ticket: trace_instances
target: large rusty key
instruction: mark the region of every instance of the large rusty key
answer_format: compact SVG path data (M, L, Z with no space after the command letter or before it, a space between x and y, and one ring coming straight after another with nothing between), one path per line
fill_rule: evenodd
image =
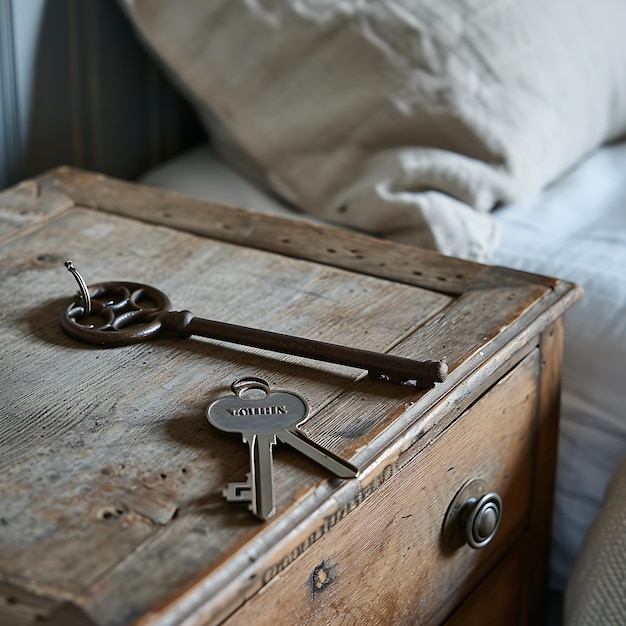
M133 282L106 282L88 286L69 260L65 265L76 279L80 289L78 300L69 305L61 314L61 326L67 334L79 340L106 347L129 345L149 339L164 329L184 339L194 335L258 348L367 370L371 378L397 383L410 384L420 388L429 388L438 382L443 382L447 375L447 365L441 361L421 361L390 355L217 321L199 318L188 311L170 311L171 303L166 295L155 287Z

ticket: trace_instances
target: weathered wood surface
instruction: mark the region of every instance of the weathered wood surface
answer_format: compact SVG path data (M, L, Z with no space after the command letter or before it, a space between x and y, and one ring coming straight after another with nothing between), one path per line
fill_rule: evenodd
M548 566L550 551L552 524L551 524L556 472L559 421L561 398L561 386L564 334L563 321L561 317L543 331L540 338L541 356L540 392L536 436L536 461L533 479L534 504L529 524L529 538L526 544L526 553L528 557L524 574L526 578L524 587L526 594L524 605L526 612L519 617L530 624L539 623L542 617L542 609L545 604L548 585ZM535 563L535 568L528 567L528 563Z
M108 212L142 214L155 191L66 169L42 177L43 207L28 224L12 223L3 238L0 284L4 297L0 351L4 389L0 430L1 493L0 568L8 597L17 600L18 591L42 597L43 614L65 599L77 603L100 624L174 624L202 608L213 616L226 615L265 585L268 569L346 505L375 492L387 468L416 448L425 447L499 376L530 351L537 335L578 297L578 289L567 283L457 261L357 235L353 245L349 233L208 205L207 214L219 224L234 215L227 242L189 234L202 204L158 191L162 203L181 211L182 231L79 208L83 202ZM71 257L90 283L106 280L132 280L151 284L167 292L176 308L188 308L198 315L418 358L446 358L451 372L446 382L427 392L367 380L353 370L209 341L167 339L110 351L77 344L60 332L57 316L76 288L61 263ZM281 446L275 454L278 516L266 524L258 524L243 507L224 502L220 494L227 482L244 478L248 452L238 439L210 430L203 410L237 378L248 374L266 377L274 387L294 390L307 398L313 414L305 430L319 442L363 468L358 481L330 481L325 471ZM2 193L0 200L8 215L20 214L25 187ZM299 241L295 250L282 240ZM371 254L356 254L364 246Z
M175 193L121 181L71 168L59 168L50 173L55 187L82 205L156 224L165 225L212 238L324 263L393 280L456 295L462 293L473 279L483 270L484 266L449 257L445 258L432 251L405 246L328 226L206 202Z
M28 180L0 193L0 243L11 236L33 224L39 223L42 219L53 215L73 206L75 202L64 192L58 188L58 184L53 177L43 176L37 179Z
M521 600L524 589L520 583L520 572L524 569L527 557L524 551L524 544L518 544L512 550L487 578L482 581L478 589L457 609L452 617L445 622L444 626L479 626L494 625L513 626L528 623L534 626L543 623L543 618L533 622L525 622L520 613Z

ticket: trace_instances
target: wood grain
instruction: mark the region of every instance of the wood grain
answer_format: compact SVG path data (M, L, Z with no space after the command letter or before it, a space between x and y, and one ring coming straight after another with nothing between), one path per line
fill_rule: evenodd
M0 244L5 240L32 225L38 225L43 219L56 214L74 205L74 201L57 187L53 179L47 176L28 180L6 190L0 192Z
M202 201L180 194L126 182L72 168L58 168L48 174L57 188L81 205L138 219L148 223L158 224L233 243L267 250L298 258L307 259L414 285L453 295L462 293L473 279L484 269L482 265L449 257L443 257L436 252L403 245L341 229L310 222L304 219L293 219Z
M513 549L488 577L483 580L477 590L457 609L452 617L445 622L445 626L484 626L488 624L500 624L508 626L515 626L526 623L539 624L543 621L525 622L523 616L524 606L522 602L523 587L520 572L524 571L526 559L522 546L518 545Z
M105 271L157 284L185 306L197 310L210 304L212 315L238 323L251 323L282 332L303 334L327 341L344 341L384 352L450 301L448 297L412 287L210 241L168 229L150 229L132 220L75 209L48 221L45 227L4 243L6 263L1 286L15 306L3 308L2 362L11 364L8 383L13 391L3 399L2 445L3 501L11 503L5 511L6 531L3 535L2 568L6 580L30 579L31 557L27 545L38 546L37 573L29 584L42 593L60 597L85 589L174 518L176 511L200 511L195 520L206 520L205 498L219 513L246 521L247 533L257 533L258 525L247 522L247 510L225 504L218 495L227 481L244 478L247 460L245 447L235 438L212 434L202 415L212 396L225 393L234 378L252 374L262 375L278 387L305 391L314 415L358 376L351 369L288 358L278 361L262 353L199 340L179 341L172 339L112 351L96 350L75 343L60 332L57 319L64 301L54 296L75 291L71 278L63 268L62 259L73 256L86 276ZM235 526L213 541L208 552L195 549L194 568L236 550L242 530ZM313 468L306 483L317 484L325 473ZM213 516L206 533L215 533L223 523ZM277 482L290 471L288 464L277 469ZM35 261L44 252L49 262L43 265ZM85 544L92 546L91 558L84 555ZM164 397L170 410L163 416ZM294 496L287 491L281 502ZM176 565L172 575L182 574ZM24 280L32 287L23 291Z
M542 356L538 418L536 463L534 473L534 485L535 497L526 546L528 561L537 564L537 569L527 568L526 572L527 580L524 586L527 594L524 605L525 613L522 617L529 623L539 623L547 599L546 595L548 587L548 568L551 540L551 524L555 484L560 408L561 403L560 384L562 373L564 333L562 317L543 331L541 338L541 352Z

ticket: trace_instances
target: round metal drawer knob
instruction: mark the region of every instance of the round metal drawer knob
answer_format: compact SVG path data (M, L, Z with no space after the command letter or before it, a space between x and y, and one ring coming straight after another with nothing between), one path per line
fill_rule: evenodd
M465 523L466 539L469 546L475 549L481 548L488 544L495 535L499 525L501 516L502 504L500 496L496 493L489 493L476 500L467 502L466 506L469 510L469 514ZM465 517L466 513L461 516Z
M474 549L484 548L494 537L498 529L502 514L502 500L496 492L488 492L486 482L476 479L467 482L458 492L449 507L444 520L442 531L442 541L444 546L449 549L457 549L465 544Z

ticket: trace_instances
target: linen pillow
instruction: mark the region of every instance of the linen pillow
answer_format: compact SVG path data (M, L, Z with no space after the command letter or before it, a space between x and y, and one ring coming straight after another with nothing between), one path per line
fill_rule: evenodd
M298 209L339 224L410 243L439 249L442 253L481 260L487 258L497 240L497 226L486 214L499 204L510 203L548 183L601 143L626 131L626 36L626 4L621 0L526 0L522 2L483 0L390 0L374 2L351 0L122 0L138 31L191 99L225 158Z

